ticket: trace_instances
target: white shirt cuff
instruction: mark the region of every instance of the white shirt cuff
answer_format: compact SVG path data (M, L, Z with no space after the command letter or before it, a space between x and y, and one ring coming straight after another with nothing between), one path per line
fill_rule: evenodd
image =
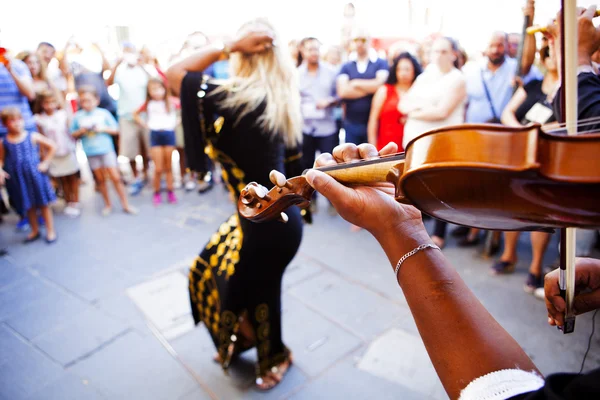
M503 400L521 394L538 390L544 385L544 379L535 373L516 369L507 369L493 372L478 378L471 382L461 393L459 400Z

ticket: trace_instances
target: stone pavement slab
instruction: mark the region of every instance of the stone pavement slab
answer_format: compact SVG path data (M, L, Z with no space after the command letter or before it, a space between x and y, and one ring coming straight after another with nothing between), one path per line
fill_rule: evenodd
M325 271L319 275L300 283L289 290L290 294L312 308L320 312L347 329L361 339L371 339L393 325L396 320L411 315L407 307L392 302L380 295L362 286L346 281L343 276Z
M13 285L9 285L0 291L0 322L12 316L17 315L30 307L36 307L46 303L52 304L60 301L66 298L65 292L51 284L44 281L30 274L28 274Z
M134 332L130 332L114 340L102 350L75 364L69 370L99 389L105 396L111 399L144 399L169 400L180 397L190 392L196 385L194 381L183 367L177 363L153 337L144 337Z
M66 371L61 378L43 387L26 399L29 400L109 400L109 398L104 396L95 388L86 381Z
M296 400L333 399L365 399L394 400L398 399L409 400L424 400L423 396L407 387L403 387L390 381L360 370L356 366L360 355L365 349L361 348L338 363L319 376L308 385L292 395L289 399Z
M70 322L49 333L44 334L34 339L32 343L58 363L66 367L80 359L88 356L98 349L108 344L129 331L129 329L126 324L107 315L91 306L77 314L73 315Z
M416 391L424 398L431 399L446 399L446 394L429 359L424 344L418 335L411 334L399 329L391 329L370 343L368 349L357 364L358 369Z
M58 297L56 301L45 301L37 302L33 305L7 319L6 323L25 338L31 340L46 332L50 332L59 326L71 320L83 312L89 305L84 301L67 293Z
M324 316L314 309L307 307L292 295L286 294L283 298L283 339L294 355L294 363L310 376L317 376L339 360L362 345L362 340L345 328Z
M0 400L18 400L25 399L43 387L57 380L62 376L63 372L62 368L58 365L50 360L38 350L34 348L20 338L4 324L0 324Z
M162 333L167 340L170 340L193 329L194 323L191 313L191 309L188 291L188 278L178 271L174 271L151 280L137 285L127 289L127 294L136 304L139 309L154 326L157 329Z
M19 282L23 279L25 279L30 275L22 268L20 268L9 262L6 257L2 257L4 258L0 258L0 291L5 290L8 286L13 285Z

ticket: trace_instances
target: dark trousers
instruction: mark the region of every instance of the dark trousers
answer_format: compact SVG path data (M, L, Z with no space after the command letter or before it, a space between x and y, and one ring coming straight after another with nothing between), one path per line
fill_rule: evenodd
M339 144L339 137L337 132L330 135L324 136L312 136L307 134L303 134L303 143L302 147L304 168L312 168L315 161L315 154L317 150L321 153L332 153L334 147Z
M345 132L345 143L353 143L357 145L364 143L368 143L367 130L367 124L356 123L348 121L344 121L343 125Z
M447 226L447 222L441 220L435 219L435 222L433 236L436 236L442 239L445 239L446 230Z

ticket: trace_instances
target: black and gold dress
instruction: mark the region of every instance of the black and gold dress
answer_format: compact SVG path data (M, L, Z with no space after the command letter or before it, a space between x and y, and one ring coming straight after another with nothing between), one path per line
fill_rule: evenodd
M234 355L253 347L257 347L258 361L257 373L262 376L269 370L287 359L289 352L282 340L281 315L281 284L284 270L296 254L301 241L303 225L299 210L295 207L288 210L289 221L285 224L277 221L258 224L244 219L236 212L215 232L190 269L189 278L189 291L193 315L196 324L203 322L209 330L225 369ZM264 107L255 110L236 123L238 117L218 105L226 94L213 92L218 86L197 73L188 73L181 84L182 113L189 117L194 111L199 117L199 131L186 130L186 156L195 158L201 165L207 155L216 163L221 165L223 180L236 200L247 183L253 181L270 188L269 174L271 170L284 171L285 166L291 167L286 172L296 174L301 172L301 155L290 153L278 137L265 132L256 124ZM245 340L239 332L241 316L251 323L255 337L254 341Z

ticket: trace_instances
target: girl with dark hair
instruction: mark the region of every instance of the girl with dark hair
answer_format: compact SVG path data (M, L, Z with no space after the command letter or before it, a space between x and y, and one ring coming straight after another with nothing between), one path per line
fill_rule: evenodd
M367 130L369 143L375 145L379 150L390 142L394 142L398 145L399 151L403 150L402 145L404 126L407 117L399 111L398 107L401 95L408 91L417 77L421 72L421 68L416 58L411 55L406 51L395 58L393 63L390 67L387 83L377 90L373 98Z

